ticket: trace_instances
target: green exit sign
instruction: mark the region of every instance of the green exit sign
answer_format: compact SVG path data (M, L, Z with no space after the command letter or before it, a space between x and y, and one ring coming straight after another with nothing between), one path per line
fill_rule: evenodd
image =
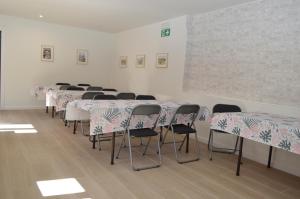
M169 37L171 32L171 29L169 28L165 28L161 30L161 37Z

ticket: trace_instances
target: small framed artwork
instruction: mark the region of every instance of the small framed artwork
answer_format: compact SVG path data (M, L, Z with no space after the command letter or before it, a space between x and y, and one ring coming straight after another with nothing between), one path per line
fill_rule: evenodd
M52 46L46 45L42 45L41 48L41 61L53 62L54 60L54 47Z
M156 63L156 67L159 68L167 68L168 66L168 53L159 53L157 54Z
M88 50L84 49L77 49L77 64L81 64L83 65L88 64Z
M139 68L144 68L145 66L145 60L146 56L144 55L137 55L136 58L136 67Z
M120 56L120 67L122 68L126 68L128 66L127 63L127 56Z

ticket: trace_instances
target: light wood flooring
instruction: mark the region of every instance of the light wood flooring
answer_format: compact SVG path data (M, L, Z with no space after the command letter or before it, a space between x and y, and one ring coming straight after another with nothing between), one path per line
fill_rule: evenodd
M268 169L264 166L244 158L240 177L235 177L236 156L223 154L215 154L213 162L208 160L207 145L202 144L201 161L181 165L176 163L171 144L163 147L163 165L159 168L137 172L131 171L127 150L122 150L120 159L115 161L115 165L110 165L110 141L102 144L102 151L92 149L89 140L79 132L75 135L72 134L72 128L66 128L60 119L53 119L42 110L29 110L27 111L0 111L0 124L6 123L23 124L32 124L39 133L33 134L17 134L10 132L0 132L0 199L28 199L43 198L37 186L35 181L68 178L76 178L84 188L86 192L77 194L48 197L46 198L72 198L81 199L85 198L102 199L118 198L123 199L159 199L163 198L180 199L189 198L210 199L225 198L223 199L248 198L263 199L261 198L277 199L300 198L300 178L288 174L274 169ZM120 144L120 138L118 138L116 146Z

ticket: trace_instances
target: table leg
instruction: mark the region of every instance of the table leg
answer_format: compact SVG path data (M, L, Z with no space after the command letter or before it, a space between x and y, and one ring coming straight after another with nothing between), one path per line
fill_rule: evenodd
M273 147L271 146L270 145L269 151L268 162L268 166L266 167L271 168L271 163L272 155L272 151Z
M243 144L243 137L241 137L240 142L239 153L237 166L236 175L237 176L241 175L240 174L240 168L242 156Z
M93 135L92 138L92 144L93 142L92 148L95 149L96 139L96 135Z
M112 142L111 157L111 165L115 164L114 163L114 159L115 145L115 132L113 132L112 138Z
M48 110L48 106L46 106L46 113L50 112Z
M53 105L52 110L52 118L54 118L55 111L55 107Z
M75 119L74 123L73 134L76 134L77 125L77 121Z
M189 133L187 133L186 136L186 153L190 152L189 151Z

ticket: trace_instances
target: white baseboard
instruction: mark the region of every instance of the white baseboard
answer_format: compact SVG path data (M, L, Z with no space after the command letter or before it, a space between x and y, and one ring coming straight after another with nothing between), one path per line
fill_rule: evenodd
M1 107L0 110L32 110L43 109L46 107L40 106L10 106L8 107Z

